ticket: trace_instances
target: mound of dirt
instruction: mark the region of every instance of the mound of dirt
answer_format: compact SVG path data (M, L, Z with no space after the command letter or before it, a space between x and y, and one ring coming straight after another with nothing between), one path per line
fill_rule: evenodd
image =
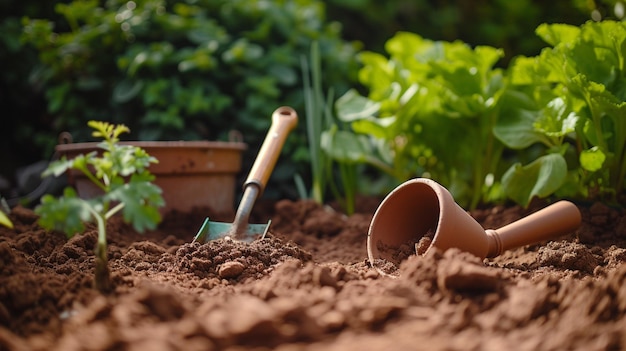
M98 236L94 227L68 240L63 234L44 231L37 224L37 217L31 210L16 207L10 216L16 229L0 228L0 350L103 350L401 350L405 349L488 350L609 350L626 348L626 212L599 203L580 207L584 223L576 232L563 238L507 251L497 258L483 260L457 249L428 251L424 256L410 255L392 268L397 276L382 274L367 262L366 245L367 230L377 203L362 201L359 213L349 216L311 201L282 201L255 209L251 222L263 223L272 220L270 234L251 243L222 239L205 243L191 242L197 228L210 209L170 214L156 231L139 235L117 218L108 224L109 262L115 290L105 295L92 288L95 243ZM476 210L470 214L486 228L497 228L518 219L539 208L497 207Z

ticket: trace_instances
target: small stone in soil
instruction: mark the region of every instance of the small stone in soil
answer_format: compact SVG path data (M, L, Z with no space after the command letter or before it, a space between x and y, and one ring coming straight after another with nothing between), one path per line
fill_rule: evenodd
M424 236L416 243L415 244L415 249L416 255L423 255L427 250L430 246L432 242L432 239L428 237Z
M434 230L431 229L427 231L427 232L423 237L422 236L416 244L415 242L415 249L416 255L423 255L428 249L431 245L434 237Z
M371 266L375 268L380 272L390 275L396 275L398 271L398 266L391 262L384 259L374 259L374 262L371 262Z
M244 271L245 267L243 263L236 261L230 261L222 264L219 269L218 273L220 277L225 279L237 277Z

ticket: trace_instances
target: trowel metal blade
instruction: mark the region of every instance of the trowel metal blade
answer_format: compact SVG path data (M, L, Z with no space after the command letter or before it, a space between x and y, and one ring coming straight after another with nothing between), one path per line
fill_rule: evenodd
M206 218L203 224L194 238L194 241L205 243L212 240L229 237L234 240L250 242L259 237L265 237L271 223L271 219L267 224L247 224L246 229L237 235L233 233L234 227L232 223L210 221L210 219Z

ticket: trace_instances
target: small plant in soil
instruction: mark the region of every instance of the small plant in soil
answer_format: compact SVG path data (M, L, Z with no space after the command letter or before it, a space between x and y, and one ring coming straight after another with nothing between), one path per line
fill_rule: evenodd
M103 152L93 152L70 159L64 156L59 160L52 162L42 174L43 177L51 175L59 176L71 170L76 170L85 174L91 182L102 190L102 195L87 199L79 198L75 190L69 187L64 190L63 196L56 198L49 194L42 197L41 203L35 210L40 217L39 224L46 229L64 231L69 238L84 231L86 222L95 221L98 229L98 238L95 250L95 274L94 287L102 292L111 290L107 254L106 221L121 210L124 221L132 224L135 230L142 232L146 229L154 229L161 219L158 207L165 205L160 188L153 183L155 177L148 170L150 164L159 162L144 150L132 145L120 145L118 136L130 130L124 125L113 125L106 122L89 121L88 126L94 129L92 136L104 139L98 146Z
M6 214L0 208L0 225L2 225L9 228L13 228L13 224Z

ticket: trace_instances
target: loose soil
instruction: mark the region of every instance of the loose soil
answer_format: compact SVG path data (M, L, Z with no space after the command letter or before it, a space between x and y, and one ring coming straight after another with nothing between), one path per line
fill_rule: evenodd
M115 289L106 295L92 289L93 249L97 238L95 227L68 240L63 234L47 232L36 225L37 217L31 210L16 207L10 216L16 225L14 230L0 228L0 350L189 350L543 350L595 350L626 349L626 211L599 203L580 205L584 224L574 233L556 240L508 251L494 259L482 260L453 248L445 252L430 250L423 256L411 255L400 263L397 277L384 276L368 264L366 252L367 229L378 201L362 201L358 214L346 217L338 211L307 201L281 201L269 206L257 205L251 223L273 222L268 237L249 243L222 239L202 244L191 240L206 215L228 222L231 217L200 209L191 213L169 213L157 231L139 234L116 218L109 226L109 264ZM540 204L527 209L508 206L471 211L471 215L486 228L498 228L541 208Z

